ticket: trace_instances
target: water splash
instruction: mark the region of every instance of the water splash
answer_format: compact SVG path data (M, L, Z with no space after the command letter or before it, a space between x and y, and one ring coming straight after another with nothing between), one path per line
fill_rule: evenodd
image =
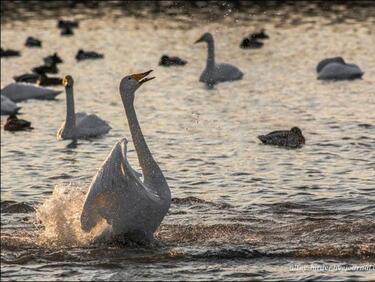
M37 225L40 225L39 241L42 245L44 244L62 246L85 246L91 243L97 235L99 235L107 226L106 222L102 222L90 232L84 232L80 226L80 216L85 197L85 189L74 185L57 185L49 198L45 200L43 204L36 208L36 213Z

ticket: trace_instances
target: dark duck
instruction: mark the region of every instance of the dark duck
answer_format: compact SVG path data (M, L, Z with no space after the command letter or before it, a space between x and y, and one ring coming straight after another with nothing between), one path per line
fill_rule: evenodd
M25 46L30 47L42 47L42 42L38 39L33 37L29 37L26 39Z
M4 130L11 131L15 131L30 130L34 128L32 127L31 126L31 122L22 119L18 119L18 117L14 114L8 117L6 122L4 126Z
M27 74L18 75L20 76L15 76L13 77L14 81L18 82L33 83L33 84L38 82L37 81L40 79L40 74L34 73L25 73Z
M57 53L54 53L54 54L43 58L44 63L47 65L58 64L63 63L63 61L60 56L59 57Z
M63 79L58 77L49 77L45 74L41 74L39 79L37 80L37 84L41 86L53 86L62 85Z
M181 59L178 57L170 57L166 55L163 55L160 60L159 63L159 65L164 66L174 66L172 65L178 66L182 66L186 64L187 62L185 60Z
M298 127L294 127L290 129L292 130L286 130L274 131L266 135L261 135L257 137L262 141L263 144L270 145L274 145L284 147L293 148L297 148L302 147L305 143L305 139L303 135L302 136L302 132Z
M261 42L254 38L250 37L251 38L244 38L241 43L240 46L240 48L245 49L258 49L262 47L263 46L263 42Z
M6 49L6 50L2 48L1 47L0 56L1 57L13 57L20 56L20 52L15 50L10 49Z
M81 49L79 49L75 57L77 61L92 59L100 59L104 57L104 55L93 51L85 51Z

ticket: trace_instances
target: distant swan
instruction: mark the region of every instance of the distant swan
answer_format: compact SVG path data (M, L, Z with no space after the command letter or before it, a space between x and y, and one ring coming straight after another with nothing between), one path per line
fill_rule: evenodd
M18 113L21 107L18 107L16 103L15 103L11 100L5 96L1 95L1 115L10 115Z
M139 174L130 165L127 159L127 142L126 137L116 143L111 152L94 178L88 191L81 215L81 228L85 231L89 231L93 228L104 218L111 227L104 233L111 236L106 239L128 240L145 243L153 239L153 234L159 226L169 209L171 201L171 195L169 187L163 173L154 159L146 143L139 124L134 107L135 91L144 83L155 77L145 78L151 71L143 73L130 75L123 78L120 84L120 92L139 163L144 176L144 182L139 178Z
M323 80L349 80L361 78L364 74L358 66L354 64L347 64L342 57L333 57L335 58L330 58L322 60L318 65L317 68L318 75L318 79Z
M66 120L58 131L56 136L60 139L83 139L95 137L103 135L109 132L111 128L108 123L100 118L94 114L88 114L83 112L75 113L74 104L73 88L74 82L72 77L68 75L63 81L65 87L66 95Z
M267 145L274 145L292 148L296 148L300 147L305 144L305 139L303 135L302 136L302 131L297 127L293 127L290 131L288 130L284 130L274 131L266 135L261 135L257 137L263 142L261 143L263 143Z
M3 95L10 99L14 102L19 102L30 99L48 100L52 100L62 92L46 88L36 86L25 83L11 83L3 88L1 91L1 95Z
M217 83L221 82L239 80L243 78L243 73L236 67L229 64L215 64L214 43L213 36L209 33L205 33L194 43L203 42L207 42L208 47L208 51L206 67L202 73L200 77L200 81L205 83L210 89Z

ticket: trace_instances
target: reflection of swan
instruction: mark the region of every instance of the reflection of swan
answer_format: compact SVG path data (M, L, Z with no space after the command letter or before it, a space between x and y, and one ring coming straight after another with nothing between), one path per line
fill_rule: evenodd
M98 136L103 135L109 132L111 128L106 121L103 120L94 114L88 114L83 112L75 113L74 105L73 86L74 82L72 77L68 75L63 81L65 87L66 95L66 105L67 109L66 116L66 120L58 131L56 136L61 139L82 139L94 137Z
M303 135L302 136L302 131L297 127L293 127L290 131L288 130L284 130L274 131L266 135L261 135L257 137L265 144L270 145L284 146L285 147L296 148L300 147L305 144L305 139Z
M18 107L16 103L13 102L13 101L6 97L2 95L1 96L1 115L10 115L18 113L18 112L21 107Z
M15 102L18 102L30 99L49 100L55 99L55 97L61 93L61 91L57 91L46 88L36 86L24 83L12 83L4 87L1 91L1 95L3 95Z
M330 58L322 60L318 65L317 68L318 75L318 79L323 80L349 80L354 79L361 78L364 73L361 70L357 65L353 64L347 64L342 57L333 57L335 58Z
M137 118L133 103L135 98L134 93L143 83L154 78L145 78L151 71L143 73L127 76L122 79L120 86L120 91L133 141L144 177L144 182L139 178L139 174L131 167L127 159L127 142L125 138L117 142L92 182L84 204L81 216L81 226L84 231L90 231L101 219L105 219L111 226L111 235L118 239L129 239L141 242L150 240L169 209L171 201L170 190L162 172L152 155L146 143L139 124Z
M205 33L194 43L203 42L207 42L208 46L208 53L206 67L202 73L200 77L200 81L206 83L209 88L213 87L213 85L219 82L230 81L242 79L243 73L236 67L229 64L215 64L214 43L213 36L209 33Z

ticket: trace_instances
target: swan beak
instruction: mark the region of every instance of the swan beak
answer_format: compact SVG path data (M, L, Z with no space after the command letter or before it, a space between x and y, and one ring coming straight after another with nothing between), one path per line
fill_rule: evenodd
M196 41L193 43L196 44L200 42L203 42L204 40L203 41L203 36L201 37Z
M136 80L137 80L140 85L155 78L155 77L146 78L146 76L152 72L154 70L149 70L149 71L142 73L135 74L131 75L132 78Z

